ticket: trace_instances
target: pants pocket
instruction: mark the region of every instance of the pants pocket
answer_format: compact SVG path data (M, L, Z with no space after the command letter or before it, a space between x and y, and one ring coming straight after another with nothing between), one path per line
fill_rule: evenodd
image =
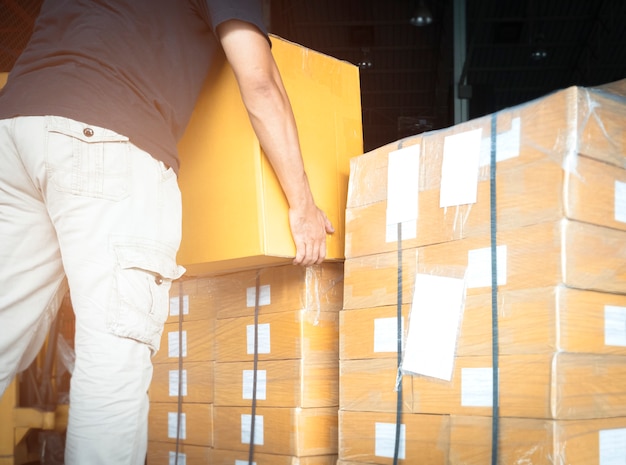
M156 244L150 245L118 245L114 246L117 261L112 296L106 319L107 328L115 335L133 339L148 345L154 354L158 351L163 327L169 311L169 292L172 281L183 275L185 269L175 264L174 254L166 252Z
M52 185L59 191L76 195L117 201L127 197L130 189L129 152L130 143L128 137L107 129L89 125L66 118L47 115L46 120L46 165Z

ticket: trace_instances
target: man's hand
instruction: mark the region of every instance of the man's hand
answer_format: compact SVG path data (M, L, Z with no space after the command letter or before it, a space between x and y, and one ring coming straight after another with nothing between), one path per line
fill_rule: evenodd
M332 234L334 229L330 221L321 209L312 204L308 208L297 210L293 208L289 210L289 218L292 235L296 248L296 255L293 263L296 265L308 266L322 263L326 255L326 234Z

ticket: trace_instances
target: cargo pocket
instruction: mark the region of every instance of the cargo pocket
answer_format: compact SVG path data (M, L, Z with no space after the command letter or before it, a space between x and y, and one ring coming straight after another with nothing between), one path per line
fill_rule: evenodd
M106 199L116 201L127 197L130 191L129 138L107 129L89 125L66 118L53 116L47 116L45 120L47 132L46 151L46 165L51 182L56 190L74 195Z
M176 264L172 254L166 253L158 247L134 245L114 245L117 262L113 292L107 315L107 328L115 335L136 340L148 345L154 354L159 348L163 326L169 311L169 292L172 281L179 278L186 270Z

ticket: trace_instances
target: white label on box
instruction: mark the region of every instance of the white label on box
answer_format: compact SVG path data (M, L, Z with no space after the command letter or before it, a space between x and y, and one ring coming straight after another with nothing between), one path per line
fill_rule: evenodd
M398 338L397 317L390 317L388 318L378 318L374 320L374 352L378 353L381 352L388 352L397 353L398 349ZM401 321L401 338L404 332L404 318Z
M175 296L170 298L170 306L169 308L170 316L178 316L180 312L180 301L179 296ZM183 315L187 315L189 312L189 295L183 295Z
M610 346L618 346L622 347L626 346L626 307L606 305L604 308L604 317L605 329L604 333L605 337L605 345Z
M425 274L416 274L407 338L401 367L403 371L450 381L452 376L457 338L465 297L465 284L463 279L429 275Z
M243 399L253 399L254 370L243 370ZM257 378L256 395L256 399L261 400L266 400L266 385L267 377L266 370L257 370Z
M476 203L477 195L482 128L445 137L444 141L440 196L440 208Z
M186 465L186 454L182 453L178 453L178 462L176 459L176 455L177 455L175 451L169 451L169 465Z
M461 371L461 405L469 407L491 407L493 403L493 370L490 366L489 368L463 368Z
M376 422L375 427L375 456L393 458L395 453L396 433L396 423L382 423ZM398 459L405 459L406 439L406 426L402 423L400 426L400 432L398 454Z
M468 251L467 286L471 288L490 287L492 283L492 271L491 267L492 263L491 247L477 249ZM507 245L496 246L497 274L497 285L505 285L507 282Z
M390 152L388 158L387 200L386 221L387 225L417 220L418 210L419 174L419 165L420 145L414 145L405 148Z
M169 370L169 396L176 397L178 396L179 378L179 370ZM182 370L181 392L181 396L187 396L187 370Z
M178 416L177 412L168 412L168 438L177 438L178 426L178 421L177 423ZM186 414L181 412L180 417L180 422L179 439L186 439Z
M511 128L507 131L502 132L496 136L496 162L498 162L519 156L521 141L521 119L518 117L511 119ZM482 139L480 161L480 166L489 166L491 163L491 137L486 137Z
M270 285L263 285L259 287L259 306L265 306L270 305L271 301L270 294ZM247 307L256 307L256 286L252 287L248 287L246 291L247 297Z
M178 331L168 332L168 356L171 358L179 358L179 341L180 339ZM187 333L184 329L182 332L182 357L187 357Z
M250 462L247 460L235 460L235 465L249 465ZM252 462L252 465L256 465L256 462Z
M413 239L417 237L417 220L412 220L401 223L402 232L401 230L402 240L406 240ZM398 242L398 229L397 224L391 224L386 226L386 242Z
M617 429L599 430L599 465L622 465L626 464L626 428Z
M270 354L270 323L265 323L263 324L258 324L258 342L257 353L262 354ZM247 354L254 354L255 350L254 349L255 338L254 337L254 325L247 325Z
M621 222L626 223L626 183L615 180L615 220Z
M250 444L251 434L251 424L252 416L248 414L241 414L241 442L244 444ZM264 428L263 415L255 415L254 445L264 445L264 434L263 430Z

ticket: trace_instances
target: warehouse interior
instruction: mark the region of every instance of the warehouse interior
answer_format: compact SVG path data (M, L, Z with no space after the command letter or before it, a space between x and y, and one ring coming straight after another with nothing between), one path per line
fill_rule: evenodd
M454 124L455 75L464 86L461 94L468 98L467 117L475 117L525 102L570 85L592 86L614 81L626 77L626 33L623 26L626 16L626 5L621 0L525 1L474 0L343 0L339 1L265 0L269 29L274 34L328 55L356 64L362 63L361 88L365 151L371 150L399 138ZM23 46L42 0L0 0L0 71L8 71ZM412 25L410 21L423 4L433 21L422 27ZM465 25L465 37L455 37L455 20ZM455 57L455 39L457 50L465 43L464 57Z
M626 7L623 0L314 0L263 0L266 19L280 65L286 67L297 120L303 123L303 151L319 165L310 178L338 225L328 262L304 271L287 264L281 235L276 250L261 249L256 256L211 260L212 250L201 250L208 234L203 225L187 224L180 257L190 273L173 285L161 350L154 358L148 465L399 465L520 465L611 465L626 462L626 177ZM14 426L0 419L0 465L62 465L70 372L58 361L71 354L72 308L68 295L38 361L0 403L0 413L13 409ZM446 337L454 334L454 364L427 367L434 373L450 368L452 381L418 374L396 378L408 335L413 302L436 301L438 291L459 313L449 315ZM0 72L8 72L27 40L42 0L0 0ZM443 204L444 159L452 146L476 160L473 199L458 197ZM263 224L237 228L254 237L283 213L272 183L256 207L244 207ZM224 107L224 137L245 147L254 139ZM187 154L206 151L205 140L192 140L202 120L193 120L180 149ZM180 177L181 185L200 184L206 168L190 160ZM469 283L463 260L480 262L482 284ZM218 243L224 235L237 248L240 237L227 229L213 232ZM237 182L253 184L266 176L266 166L254 159L262 171ZM336 72L331 85L316 73L317 68ZM291 343L270 342L269 328ZM223 177L236 179L241 159ZM594 87L616 82L608 92L595 92ZM457 192L467 187L463 176L456 177ZM234 181L227 196L235 198L240 189ZM407 217L407 207L419 210L419 219ZM404 174L419 169L419 184ZM501 396L500 412L488 395ZM466 372L467 393L458 380ZM449 308L432 305L444 315ZM325 155L312 158L321 146ZM265 424L265 437L256 441Z

